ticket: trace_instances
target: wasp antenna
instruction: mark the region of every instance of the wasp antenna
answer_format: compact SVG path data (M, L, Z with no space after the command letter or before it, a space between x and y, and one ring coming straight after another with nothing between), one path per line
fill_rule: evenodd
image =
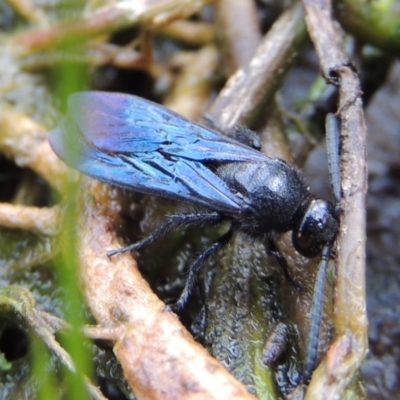
M318 352L318 344L320 333L322 313L326 281L327 269L332 249L332 245L326 245L323 249L314 288L311 313L310 326L307 348L307 356L303 371L303 383L308 383L314 370L315 371Z

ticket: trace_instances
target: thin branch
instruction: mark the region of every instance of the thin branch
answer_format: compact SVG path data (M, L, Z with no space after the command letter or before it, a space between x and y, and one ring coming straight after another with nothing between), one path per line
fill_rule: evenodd
M227 75L232 75L238 68L242 67L250 60L261 40L261 36L255 1L249 0L243 0L239 2L235 0L221 0L216 3L217 24L218 28L218 38L222 45L221 49L225 59L224 65L227 70Z
M44 178L55 188L60 189L64 186L66 173L68 169L58 158L52 150L47 140L47 129L43 126L27 116L17 111L10 107L3 107L0 113L0 150L8 157L14 160L17 165L30 168ZM74 173L75 177L79 177L77 173Z
M120 336L115 339L114 351L122 366L126 379L137 397L149 399L192 398L223 399L253 399L244 386L231 376L221 364L210 356L204 348L197 343L181 324L175 314L165 310L164 304L158 299L142 276L130 255L124 254L108 259L105 252L120 246L115 237L115 228L118 224L118 207L110 207L110 203L116 205L116 200L108 197L112 191L105 191L105 185L88 179L83 201L85 212L80 253L82 266L81 273L86 298L91 311L101 326L119 328Z
M292 65L295 57L306 37L302 8L298 4L283 13L263 39L249 63L232 75L212 106L210 112L216 119L220 127L227 129L239 124L251 124L261 110L265 112L265 106L271 99L282 82L285 75Z
M197 12L212 0L136 0L135 2L127 1L119 1L103 7L89 14L74 20L60 21L56 24L47 28L41 28L15 36L13 40L17 54L25 55L40 51L44 51L58 46L83 41L102 34L108 34L124 28L140 25L151 26L155 27L164 25L177 19L185 18Z
M53 236L57 233L59 224L59 211L58 207L48 208L42 208L29 206L15 205L7 203L0 203L0 226L4 226L10 228L27 230L28 231L32 231L40 234Z
M341 124L341 158L342 192L340 230L338 241L338 255L336 260L337 276L334 311L336 332L338 339L331 349L340 348L339 342L349 343L346 356L341 363L325 364L325 368L332 367L323 376L323 380L313 379L308 392L310 398L318 393L324 393L325 398L343 397L344 392L366 355L368 347L367 338L367 322L365 298L365 241L367 176L366 157L366 128L364 119L358 75L350 64L344 49L341 29L332 19L331 1L325 0L303 0L308 28L320 59L322 72L326 79L339 87L339 105L337 113Z

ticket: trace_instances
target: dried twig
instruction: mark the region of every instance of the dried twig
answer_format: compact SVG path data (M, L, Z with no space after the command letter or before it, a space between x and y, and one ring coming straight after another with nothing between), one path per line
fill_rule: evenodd
M235 0L221 0L216 2L217 24L220 28L218 31L219 40L222 44L221 48L225 58L224 65L227 71L228 76L233 74L239 67L243 67L253 55L261 39L255 2L248 0L242 0L240 3Z
M58 207L50 208L44 208L16 205L5 203L0 203L0 226L31 231L45 235L54 235L58 232L59 220L59 211Z
M69 44L103 34L108 34L121 29L138 25L144 25L147 27L151 27L161 26L177 19L184 18L194 14L212 0L182 0L178 2L175 0L138 0L134 2L116 2L101 8L96 11L89 14L78 19L61 22L48 28L39 29L16 36L13 40L19 55L25 55L40 51L44 51L62 45Z
M170 108L191 119L197 120L202 116L207 105L213 88L213 77L218 66L219 57L216 48L212 45L202 47L199 51L192 53L183 65L179 79L175 84L170 93L165 100L165 105Z
M292 64L294 57L295 49L299 50L299 46L304 42L305 34L302 9L298 6L294 6L285 12L276 22L264 38L250 62L241 70L237 71L228 81L211 108L210 114L216 116L221 127L227 129L239 124L252 124L255 117L261 110L265 110L265 106L275 93L287 71Z
M152 399L191 398L227 399L252 398L243 385L234 379L219 362L209 356L205 349L194 341L173 313L165 311L164 304L157 298L139 272L130 255L121 255L110 261L105 254L107 250L118 247L114 227L118 222L118 207L110 207L115 201L108 197L111 193L103 184L88 179L84 196L85 218L83 228L80 254L82 265L81 274L87 301L93 314L101 326L116 328L118 333L115 338L114 351L123 368L125 377L136 395L140 398Z
M366 136L366 128L363 113L358 76L345 54L341 31L331 18L331 2L327 0L303 0L306 12L306 22L319 56L323 75L329 81L339 86L339 106L337 114L341 124L341 139L342 211L340 223L340 233L338 238L337 277L335 293L335 327L338 338L328 354L329 361L321 367L326 369L316 374L321 380L313 379L309 389L309 398L323 392L326 398L340 397L365 357L368 348L367 341L367 323L365 297L365 215L367 180L365 140ZM338 359L334 349L340 349L340 358L342 362L330 362L333 358ZM348 343L344 347L340 343Z
M51 149L47 139L47 129L43 126L27 116L20 113L9 107L4 107L0 113L0 147L2 151L7 157L12 158L21 167L29 167L49 182L53 186L58 189L62 189L64 185L64 179L68 168L61 162Z
M156 33L160 34L179 41L193 45L205 45L213 42L215 34L215 32L213 24L202 22L197 22L186 20L177 20L167 24L169 25L162 26L156 29Z

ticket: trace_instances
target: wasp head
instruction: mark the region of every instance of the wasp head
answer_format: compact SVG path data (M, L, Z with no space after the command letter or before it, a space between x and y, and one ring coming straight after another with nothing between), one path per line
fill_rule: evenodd
M311 258L320 255L324 246L333 243L337 235L338 229L338 221L332 205L329 201L321 199L312 199L295 217L295 221L292 236L292 241L295 248L299 253L306 257Z

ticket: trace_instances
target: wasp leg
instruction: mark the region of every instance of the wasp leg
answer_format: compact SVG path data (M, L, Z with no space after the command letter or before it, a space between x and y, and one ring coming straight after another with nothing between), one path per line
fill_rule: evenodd
M203 267L207 259L221 249L227 245L231 239L233 235L233 231L232 226L229 230L201 254L190 268L188 277L186 281L185 286L179 298L175 303L168 305L169 309L175 312L177 312L183 308L187 301L196 283L199 273Z
M229 137L234 139L241 143L253 148L254 149L260 151L262 146L261 141L258 134L254 131L246 127L247 126L237 125L227 130L224 130L219 127L216 119L209 114L205 114L203 118L206 126L216 131L224 134Z
M293 285L296 289L300 291L304 290L304 287L300 284L293 278L289 272L288 265L286 260L281 254L276 247L275 242L271 239L269 239L267 244L266 246L266 250L267 254L275 258L275 259L279 265L282 269L285 279Z
M146 246L154 242L166 234L172 229L193 224L207 222L218 222L222 220L222 218L220 214L216 212L212 213L197 213L185 214L169 215L166 222L162 225L156 229L157 230L147 237L131 245L117 249L113 250L107 252L107 256L111 257L115 255L133 251L137 251Z

